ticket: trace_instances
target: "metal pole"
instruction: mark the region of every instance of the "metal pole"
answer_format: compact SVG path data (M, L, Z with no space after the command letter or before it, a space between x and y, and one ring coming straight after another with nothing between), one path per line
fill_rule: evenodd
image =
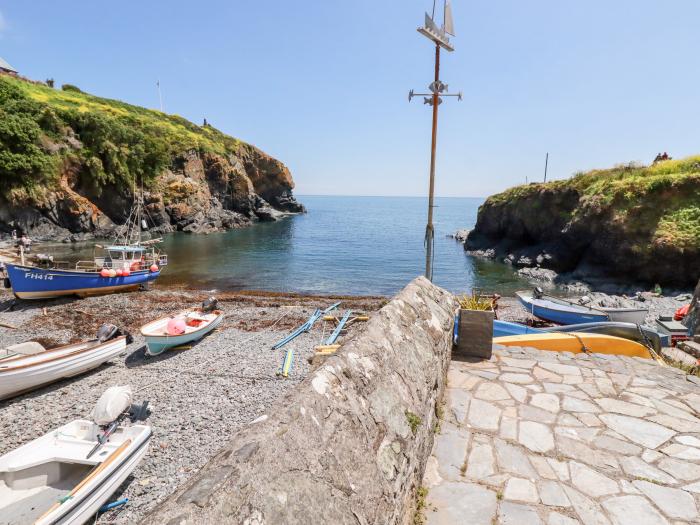
M160 107L160 111L163 112L163 105L161 92L159 79L157 80L157 84L159 99Z
M544 181L546 184L547 178L548 160L548 153L547 151L546 158L545 168L544 175Z
M436 155L437 132L438 118L439 93L436 89L433 95L432 141L431 147L430 181L429 190L428 222L427 222L425 239L426 245L426 262L425 277L432 281L433 240L434 236L433 218L434 196L435 171ZM435 78L436 86L439 79L440 55L440 46L436 43L435 62Z

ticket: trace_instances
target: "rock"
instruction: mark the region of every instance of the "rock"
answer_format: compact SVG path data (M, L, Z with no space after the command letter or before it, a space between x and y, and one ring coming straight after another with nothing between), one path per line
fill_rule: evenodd
M421 483L434 438L435 408L442 394L449 361L455 300L451 295L419 277L410 284L367 322L363 332L344 344L343 348L305 379L266 421L247 426L232 436L231 441L183 487L146 518L145 523L238 523L263 519L267 523L405 523L412 511L412 490ZM483 492L482 502L495 506L495 494L481 487L472 488ZM396 441L400 446L400 454L395 452ZM430 490L437 493L444 484Z
M546 453L554 448L554 440L551 430L545 425L540 423L529 421L522 421L519 426L519 435L518 440L521 444L534 452Z
M547 283L553 283L558 279L558 274L554 270L536 267L525 267L518 270L518 275L529 280Z
M570 502L563 489L561 484L554 481L545 481L540 484L540 490L539 492L542 503L548 506L565 507L569 507L571 506Z
M667 487L641 480L633 481L634 486L646 495L650 499L669 517L686 520L695 520L699 514L693 496L685 491L678 489Z
M511 477L506 482L504 493L504 498L510 500L521 501L531 503L539 503L539 497L534 483L527 479Z
M292 194L293 182L291 175L285 166L252 146L241 143L237 156L224 157L216 154L190 151L172 158L172 164L159 175L144 194L144 203L149 216L149 227L155 233L165 233L176 230L194 233L209 233L247 226L253 218L264 221L278 220L290 213L305 212L304 207L295 200ZM117 225L125 222L133 202L129 189L108 185L99 192L69 170L82 169L72 165L63 169L69 172L38 201L8 202L0 196L0 230L16 229L21 234L26 233L36 240L70 239L72 235L99 237L109 237L115 234Z
M542 522L537 513L536 509L532 507L515 503L508 502L504 502L500 505L499 516L499 524L504 525L542 525ZM454 523L471 523L468 521L458 521Z
M454 238L457 242L459 242L463 244L466 240L470 230L464 229L460 229L455 232L455 233L450 235L450 237Z
M614 525L668 525L668 521L644 498L640 496L631 495L627 495L609 499L602 504L611 517Z
M636 418L627 416L612 414L604 414L599 417L608 427L629 439L631 441L645 447L654 449L669 440L676 432L661 425Z
M572 484L583 493L594 498L598 498L602 496L615 494L619 492L619 486L615 481L578 462L572 461L569 465L571 474Z
M446 482L430 490L427 499L428 508L437 507L437 511L427 510L427 525L447 525L453 523L467 523L475 525L492 525L496 515L497 502L496 493L476 484L460 482ZM379 522L385 522L380 518Z

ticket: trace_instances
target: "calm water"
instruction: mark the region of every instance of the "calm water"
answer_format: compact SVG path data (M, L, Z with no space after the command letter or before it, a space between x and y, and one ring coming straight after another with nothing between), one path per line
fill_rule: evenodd
M393 294L424 270L424 251L423 242L427 202L425 198L379 197L337 197L303 196L299 200L308 207L308 214L290 217L275 223L264 223L248 228L210 235L171 234L164 237L163 249L169 256L170 264L158 281L166 283L182 283L199 288L216 289L250 289L315 293L364 294ZM502 293L528 286L506 265L478 260L466 255L461 244L445 236L458 229L473 227L481 199L455 198L437 198L435 214L435 249L434 282L455 292L469 291L474 288L487 291L496 290ZM71 259L90 257L91 245L63 246L56 248Z

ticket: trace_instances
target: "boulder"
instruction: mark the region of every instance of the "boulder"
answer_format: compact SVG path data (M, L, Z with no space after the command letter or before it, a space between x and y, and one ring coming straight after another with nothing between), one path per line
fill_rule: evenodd
M413 497L422 480L426 463L433 445L437 405L443 393L450 353L455 301L452 295L421 277L413 281L368 322L363 332L346 344L278 403L274 413L262 417L235 433L229 443L183 487L170 497L143 521L148 524L243 523L260 523L406 524L413 512Z

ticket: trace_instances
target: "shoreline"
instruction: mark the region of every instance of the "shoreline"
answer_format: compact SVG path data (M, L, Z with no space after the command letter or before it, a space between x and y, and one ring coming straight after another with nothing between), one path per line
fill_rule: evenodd
M157 288L147 292L130 292L76 300L68 298L45 301L16 301L8 291L0 292L0 319L17 328L0 327L0 347L28 340L37 340L46 346L65 344L77 339L92 338L102 323L110 322L130 331L135 338L125 353L94 370L0 402L0 456L74 419L90 418L92 407L108 386L131 384L134 390L134 402L151 401L152 413L147 422L154 430L149 452L111 500L128 497L129 504L99 517L97 523L137 523L207 463L228 440L228 436L262 415L280 409L278 402L309 374L315 346L322 343L331 331L331 323L319 321L310 332L303 334L280 350L271 350L272 345L307 320L314 310L343 300L335 315L341 315L345 310L370 315L386 303L386 298L309 296L271 292L217 293L218 304L227 314L219 328L187 350L172 350L155 357L144 357L144 339L137 328L150 320L198 303L209 295L203 291ZM288 347L295 351L293 367L287 379L276 376ZM355 323L340 340L346 341L363 331L363 323Z

